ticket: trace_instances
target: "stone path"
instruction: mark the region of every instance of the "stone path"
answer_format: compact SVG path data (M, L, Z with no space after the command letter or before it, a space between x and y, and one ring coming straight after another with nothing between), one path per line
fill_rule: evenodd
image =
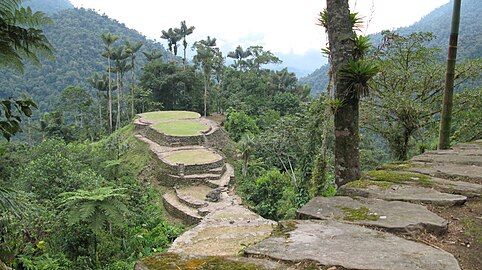
M433 233L440 234L444 233L447 229L448 224L446 220L429 211L425 206L399 201L386 201L378 199L356 198L338 196L333 198L317 197L298 210L298 218L305 219L338 220L347 223L362 225L379 228L391 232L412 233L425 230Z
M453 270L460 269L456 260L450 253L422 244L400 238L390 234L354 225L342 223L331 221L296 221L293 230L284 235L274 236L246 249L246 254L295 263L307 260L315 261L324 266L340 266L346 269L364 269L417 270Z
M260 241L270 236L277 222L265 219L251 211L241 205L241 199L234 194L229 188L229 183L234 177L234 168L226 162L220 151L227 139L226 135L216 123L205 118L189 116L190 121L197 121L209 127L204 134L191 136L174 136L161 133L152 127L161 120L153 121L145 118L141 114L134 122L136 128L136 137L149 145L150 149L159 160L159 184L171 188L162 196L165 209L173 216L180 219L188 225L197 225L176 239L169 251L174 254L178 254L190 256L236 256L247 246ZM181 118L173 119L173 112L157 112L148 114L149 118L161 119L163 113L169 114L168 123L175 125L177 121L185 121ZM271 266L265 269L278 269L282 264L263 262ZM256 270L263 260L255 260ZM138 269L145 269L145 265L139 262ZM246 259L248 264L254 260ZM186 157L185 161L178 161Z
M151 150L159 159L159 183L171 189L163 196L165 208L170 214L195 226L176 239L167 253L145 258L136 264L137 270L172 269L383 269L460 269L459 264L452 254L429 245L405 239L395 234L407 234L411 236L426 232L442 235L447 232L448 221L430 211L427 204L452 208L463 207L466 200L479 199L482 189L482 141L459 145L450 150L428 152L415 158L408 164L391 165L375 173L368 173L364 178L339 188L338 196L331 198L316 197L298 211L299 220L276 222L265 219L247 209L228 186L234 175L233 167L225 162L219 150L228 139L217 124L204 118L194 117L190 114L189 119L207 125L206 132L193 138L173 138L152 129L153 122L146 121L141 115L136 121L137 138L149 144ZM159 119L158 115L151 113L149 119ZM186 157L186 162L179 162L179 157ZM168 116L173 117L176 113L170 112ZM197 156L198 151L205 153Z
M400 184L393 184L388 187L384 186L380 186L376 181L372 183L369 183L365 186L360 187L348 185L340 187L338 194L350 196L358 196L381 199L389 201L401 201L417 203L424 203L447 206L461 205L465 203L468 197L440 192L434 189Z

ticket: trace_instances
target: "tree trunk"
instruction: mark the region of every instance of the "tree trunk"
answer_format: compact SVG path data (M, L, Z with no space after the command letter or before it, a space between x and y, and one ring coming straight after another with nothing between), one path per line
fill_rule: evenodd
M113 125L112 108L112 94L111 75L111 70L110 55L108 58L108 102L109 120L109 133L112 133L113 129Z
M245 178L247 175L248 169L249 155L245 154L243 157L243 158L242 174Z
M205 79L204 96L204 117L208 116L207 115L207 103L208 87L208 77L209 76L205 75Z
M102 114L102 107L101 96L100 92L98 92L99 114L99 123L101 131L103 127Z
M187 42L185 37L183 43L184 49L184 53L183 58L184 70L185 68L187 63L186 63L187 61L186 56Z
M116 75L117 83L117 110L116 125L116 129L117 131L120 127L121 115L121 102L120 104L121 98L121 89L119 73L118 71Z
M449 46L447 62L447 67L445 83L444 95L442 112L441 117L439 138L439 142L438 149L446 149L450 148L450 136L452 115L453 99L453 94L455 71L455 67L457 55L458 38L460 19L461 0L455 0L454 2L452 19L451 32L449 42Z
M335 137L335 177L337 185L340 186L349 182L359 179L360 175L359 144L359 132L358 128L359 106L359 102L358 95L350 92L348 82L340 76L340 70L347 65L349 61L353 59L354 39L355 35L352 28L348 0L327 0L328 25L327 26L332 64L332 68L334 83L334 90L335 98L341 102L334 115Z
M132 61L132 77L131 94L131 117L134 118L135 114L135 93L134 89L135 81L135 62L133 58Z

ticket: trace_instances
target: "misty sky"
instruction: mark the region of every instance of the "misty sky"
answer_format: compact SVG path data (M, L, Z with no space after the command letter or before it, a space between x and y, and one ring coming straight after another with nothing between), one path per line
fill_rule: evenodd
M202 39L209 35L218 38L218 45L229 50L239 44L244 46L255 45L261 45L274 52L285 53L304 54L311 50L319 51L326 42L323 29L316 25L318 14L325 6L325 1L319 0L256 0L232 1L220 0L186 0L176 1L142 0L70 0L77 7L92 8L113 18L140 32L150 38L158 40L162 30L171 27L178 27L180 20L186 20L188 24L196 27L195 34L189 37L191 41ZM351 0L352 10L358 11L368 23L368 27L363 31L370 33L409 25L417 21L432 10L450 1L448 0Z

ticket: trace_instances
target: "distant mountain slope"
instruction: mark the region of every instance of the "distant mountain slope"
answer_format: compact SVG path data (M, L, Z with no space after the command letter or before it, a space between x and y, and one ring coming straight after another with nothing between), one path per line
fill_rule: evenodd
M482 4L481 0L462 0L461 20L459 42L459 46L458 59L472 59L482 57L482 20L480 17L482 13ZM450 29L453 1L436 9L411 26L397 29L395 31L401 34L407 34L415 32L431 32L435 34L436 38L427 45L442 48L441 60L445 57L450 33ZM325 65L318 69L308 76L301 79L300 82L311 86L313 95L319 92L325 91L328 80L327 75L328 67ZM372 35L372 41L376 44L380 39L380 34Z
M23 5L26 6L30 6L33 10L38 11L42 11L49 14L52 14L62 10L75 8L74 7L68 0L26 0Z
M55 23L46 27L45 32L55 49L56 61L44 61L41 68L27 65L24 75L7 70L2 70L0 77L1 92L0 97L15 97L25 93L33 97L38 104L41 111L49 111L54 105L60 92L70 85L79 85L89 87L86 80L92 76L94 72L103 72L106 68L106 59L100 56L103 46L100 36L105 32L111 32L120 36L122 40L115 44L123 44L124 40L143 41L145 45L141 50L148 51L153 49L162 50L165 59L173 57L161 45L147 39L139 33L114 20L90 10L73 8L71 9L63 10L50 16ZM142 64L147 61L143 55L139 54L137 63Z

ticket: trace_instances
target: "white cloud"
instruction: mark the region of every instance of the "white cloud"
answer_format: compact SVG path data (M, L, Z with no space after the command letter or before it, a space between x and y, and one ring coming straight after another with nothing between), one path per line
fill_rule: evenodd
M325 7L325 1L315 0L246 0L242 1L208 0L159 1L151 0L70 0L77 7L92 8L124 23L129 27L137 30L152 39L158 39L162 30L171 27L177 27L181 20L186 20L188 24L196 26L196 31L189 39L196 40L204 38L208 35L218 38L218 44L229 50L239 44L246 45L260 44L275 52L303 54L310 50L318 50L325 44L324 31L316 25L318 13ZM370 21L367 32L371 33L393 28L410 25L435 8L450 0L351 0L352 8Z

